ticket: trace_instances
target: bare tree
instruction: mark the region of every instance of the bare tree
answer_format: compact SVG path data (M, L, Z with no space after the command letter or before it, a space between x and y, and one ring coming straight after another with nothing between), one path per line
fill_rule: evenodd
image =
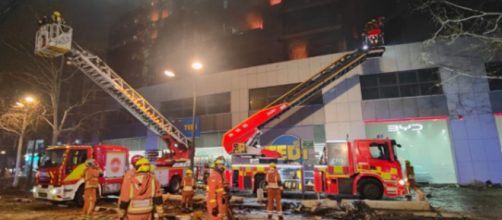
M22 81L36 90L41 99L40 105L44 111L42 120L48 124L52 132L50 144L57 144L59 136L66 132L75 132L89 119L103 112L101 109L85 109L85 106L94 100L100 90L82 75L78 73L78 69L74 68L66 64L65 56L58 58L50 59L38 57L33 54L30 47L20 46L14 46L11 44L5 44L21 58L14 60L20 60L17 71L10 73L15 75Z
M440 0L427 0L425 1L417 1L417 9L428 14L437 28L429 39L424 42L424 45L430 49L439 45L444 46L450 45L455 48L456 54L462 56L470 56L480 58L484 60L491 60L495 57L501 55L502 45L502 12L490 10L502 7L502 2L496 0L476 1ZM451 72L456 72L455 77L468 77L477 78L481 77L491 79L501 79L500 77L494 76L484 76L474 75L464 68L452 65L447 62L438 63L438 61L432 58L430 53L425 53L421 55L425 61L432 64L440 66ZM447 81L455 79L450 77Z
M4 110L0 115L0 129L8 132L18 136L17 147L16 163L15 168L15 174L13 183L13 187L17 187L19 182L20 168L21 163L22 149L25 136L30 128L34 127L34 126L40 117L40 109L36 102L35 103L32 99L31 103L25 102L18 102L14 107L6 108Z

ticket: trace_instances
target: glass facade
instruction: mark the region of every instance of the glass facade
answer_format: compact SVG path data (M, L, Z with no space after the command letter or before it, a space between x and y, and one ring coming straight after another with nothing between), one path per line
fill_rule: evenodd
M402 147L396 149L398 158L403 166L403 170L405 160L410 160L415 169L415 174L418 182L441 183L457 183L456 179L455 168L448 127L447 120L416 120L414 121L392 121L372 122L365 125L368 138L374 138L380 136L391 138L396 140Z
M365 100L389 98L408 97L443 94L438 68L430 68L428 69L423 69L403 71L380 74L360 75L360 82L362 95L362 99Z

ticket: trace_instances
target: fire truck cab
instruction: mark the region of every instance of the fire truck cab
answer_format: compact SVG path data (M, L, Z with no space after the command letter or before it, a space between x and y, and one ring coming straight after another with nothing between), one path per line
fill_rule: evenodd
M124 147L111 145L101 145L92 147L88 145L65 145L63 146L50 146L40 160L39 168L36 175L33 191L34 198L56 202L70 201L74 201L79 205L83 204L84 181L83 176L86 169L85 160L94 158L104 173L99 179L98 197L108 195L119 194L122 179L128 167L128 149Z
M385 196L390 197L403 196L407 194L406 184L406 180L402 178L403 174L400 162L398 160L395 150L396 147L401 147L394 140L386 139L364 139L351 142L346 141L342 142L328 142L325 147L323 155L325 164L316 166L314 170L314 188L316 192L323 192L328 195L346 195L359 196L366 199L379 199Z

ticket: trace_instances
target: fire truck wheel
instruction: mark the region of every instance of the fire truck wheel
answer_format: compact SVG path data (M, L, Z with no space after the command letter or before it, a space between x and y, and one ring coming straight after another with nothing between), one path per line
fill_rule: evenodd
M178 176L173 176L168 186L168 192L172 194L177 194L179 192L181 183L181 178Z
M358 186L358 190L360 195L363 199L377 200L382 198L383 194L383 188L381 184L378 180L372 179L363 179L359 182Z
M79 207L83 207L84 203L84 187L83 185L79 187L75 194L74 201L75 204Z

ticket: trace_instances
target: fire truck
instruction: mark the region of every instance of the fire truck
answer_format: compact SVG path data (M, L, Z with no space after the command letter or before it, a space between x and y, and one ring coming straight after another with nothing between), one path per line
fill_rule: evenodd
M341 194L358 195L364 198L373 199L379 199L383 196L401 196L406 194L405 186L400 164L392 147L397 146L393 140L374 139L362 140L356 140L339 145L327 144L327 151L338 153L325 155L328 161L336 161L342 159L346 163L329 163L325 165L313 164L314 168L310 173L305 172L305 167L298 163L294 164L281 163L281 154L277 151L259 147L259 138L262 133L261 129L278 117L307 101L317 92L344 75L370 57L380 57L385 51L383 44L383 38L379 36L375 37L373 32L365 36L372 36L371 40L365 40L362 48L346 54L331 63L326 67L290 90L261 110L241 122L225 133L222 139L222 145L232 157L232 178L233 188L240 191L249 190L255 191L264 186L265 174L269 162L278 162L277 168L283 179L290 180L284 174L295 177L299 180L304 180L297 184L297 189L302 189L306 177L314 181L314 187L316 191L328 194ZM380 158L374 158L373 154L377 149L384 155Z
M47 58L53 58L61 56L65 54L69 62L76 67L105 91L143 124L156 134L160 136L166 144L170 152L155 160L156 169L155 173L158 177L161 184L166 190L173 193L179 190L181 181L185 171L189 164L189 151L193 146L192 141L188 138L167 119L154 108L148 101L126 82L101 59L72 41L72 28L61 22L55 22L42 25L36 33L35 50L35 54ZM60 173L57 177L54 175L50 177L49 185L37 185L35 191L43 193L36 193L37 198L41 198L45 196L44 192L48 187L54 189L59 187L64 191L69 186L62 186L64 181L56 181L56 178L63 178L70 173ZM81 147L67 146L68 153ZM55 197L49 196L44 198L52 201ZM61 162L60 170L64 170L64 164ZM64 201L71 197L63 197ZM66 159L62 158L59 160L63 161ZM79 191L73 188L72 191ZM101 189L100 192L106 192Z
M39 199L44 199L52 201L74 201L78 204L83 204L84 181L82 177L86 169L85 161L90 158L94 158L99 166L103 171L103 176L99 177L99 182L98 195L103 196L117 194L120 192L120 187L123 177L128 166L128 149L120 146L106 145L91 146L87 145L65 145L63 146L54 146L48 147L46 152L41 159L39 168L35 178L35 186L33 190L33 197Z

